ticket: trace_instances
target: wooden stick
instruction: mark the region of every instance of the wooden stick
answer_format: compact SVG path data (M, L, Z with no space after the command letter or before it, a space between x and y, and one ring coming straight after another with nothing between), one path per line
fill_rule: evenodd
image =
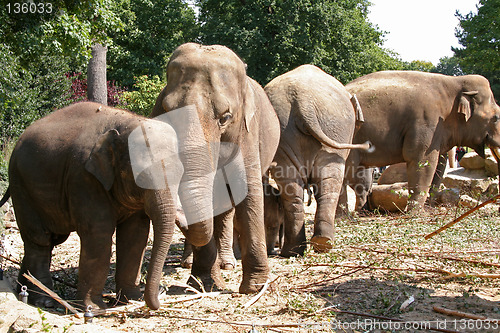
M22 275L25 277L32 283L38 287L52 298L58 302L66 308L73 313L74 313L77 318L81 318L80 315L76 309L68 303L62 299L55 293L34 277L32 276L30 272L27 273L29 274L25 273Z
M457 223L461 220L479 209L484 206L495 201L500 198L500 194L490 199L471 209L452 221L435 231L423 237L427 240L432 237L438 234L448 228Z
M258 294L251 298L248 302L243 305L244 310L245 309L257 302L259 298L263 295L268 288L271 283L272 282L268 279L267 279L263 287ZM275 281L277 279L276 277ZM274 283L274 280L273 281Z
M436 312L452 316L455 316L463 318L474 319L482 320L491 322L500 323L500 319L494 319L483 316L473 314L454 310L452 310L437 306L433 306L433 310Z

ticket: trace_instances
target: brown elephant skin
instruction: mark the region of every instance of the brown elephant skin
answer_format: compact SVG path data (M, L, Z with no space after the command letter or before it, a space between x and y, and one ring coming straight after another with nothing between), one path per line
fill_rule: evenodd
M315 219L314 234L311 241L315 250L322 252L330 250L334 234L334 224L335 212L344 175L345 162L349 153L349 149L369 149L369 144L352 145L351 143L357 120L361 121L362 113L344 86L334 78L313 65L303 65L274 79L264 87L280 121L281 131L280 143L274 161L277 165L269 169L279 188L285 214L284 223L284 242L280 254L284 256L303 255L306 247L306 239L304 223L304 188L312 186L317 205Z
M51 252L56 245L65 241L71 232L77 231L81 242L77 296L84 305L103 308L102 292L109 270L113 234L116 230L116 290L124 300L141 297L139 286L141 262L149 233L150 218L153 222L155 236L145 292L145 300L151 308L158 308L159 282L175 224L175 205L168 186L157 189L150 189L139 186L134 177L129 149L132 131L151 124L156 126L159 122L124 111L85 101L56 111L37 121L28 127L17 143L12 154L9 167L10 192L25 251L19 275L19 283L35 289L22 275L28 271L48 287L53 287L50 272ZM39 306L51 305L49 299L32 291L30 301ZM149 136L151 142L172 144L161 136ZM210 236L205 235L205 243L209 242Z
M205 222L213 224L214 236L207 246L193 246L193 254L192 275L200 279L208 290L214 287L224 288L224 282L220 274L220 266L217 248L227 250L230 254L220 253L221 258L232 257L232 243L233 221L235 230L239 235L239 242L242 257L243 275L239 291L244 294L258 291L267 280L269 271L266 252L263 205L262 176L271 163L279 141L279 123L275 113L265 93L260 85L246 75L245 65L235 53L223 46L203 46L193 43L188 43L180 46L175 50L167 66L167 85L160 94L152 113L153 117L187 106L194 106L198 113L205 140L217 147L225 143L233 143L241 149L248 192L244 200L231 209ZM201 197L211 197L212 180L208 178L193 186ZM199 161L193 160L186 163L188 167L187 174L203 167ZM184 211L187 205L197 204L195 199L192 203L183 201L183 189L179 189L179 195ZM192 278L189 282L197 286ZM222 161L214 161L216 165ZM189 225L187 232L193 226Z
M375 147L375 152L368 154L361 151L351 151L346 168L385 166L406 161L410 195L408 210L420 207L424 204L433 178L437 168L439 157L455 146L465 146L473 148L482 156L485 146L496 147L500 146L500 108L496 103L487 79L478 75L468 75L455 77L438 74L409 71L384 71L370 74L359 78L346 85L348 91L356 95L363 110L365 121L354 136L353 142L371 141ZM440 168L444 167L445 163L441 163Z

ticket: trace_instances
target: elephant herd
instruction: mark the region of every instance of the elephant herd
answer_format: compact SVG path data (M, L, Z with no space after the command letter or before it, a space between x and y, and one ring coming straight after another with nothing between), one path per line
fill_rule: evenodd
M19 139L12 153L9 166L9 187L0 204L11 197L24 246L24 256L18 278L20 284L35 289L22 275L28 271L48 287L52 287L50 268L52 250L76 230L81 241L77 296L83 305L104 308L102 293L109 269L113 236L116 231L116 291L124 301L141 297L139 281L142 262L152 220L154 238L144 294L145 303L152 309L159 308L158 293L163 268L176 223L193 249L191 274L202 281L206 289L225 287L220 272L221 265L234 264L232 249L233 238L241 253L243 274L239 292L256 293L269 277L267 254L272 251L282 222L281 256L303 255L307 243L304 224L304 188L311 188L317 204L311 245L318 252L329 251L333 237L336 208L346 186L366 183L368 168L406 162L411 195L408 209L417 209L423 205L435 174L440 170L439 157L455 146L469 146L484 156L484 147L500 148L500 109L485 78L477 75L454 77L437 74L405 71L378 72L361 77L345 86L315 66L303 65L274 79L263 88L246 74L246 66L234 52L223 46L205 46L189 43L175 49L167 66L167 85L160 94L149 118L90 102L77 103L56 111L30 125ZM52 299L37 293L30 293L30 302L39 306L52 306ZM268 174L275 180L277 189L266 182Z

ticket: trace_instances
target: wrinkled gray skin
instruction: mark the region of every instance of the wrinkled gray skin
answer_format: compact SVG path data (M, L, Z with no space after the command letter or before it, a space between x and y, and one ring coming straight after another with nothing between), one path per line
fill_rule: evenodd
M263 89L253 80L246 75L245 65L238 56L228 48L221 46L202 46L191 42L180 46L175 50L167 66L167 74L168 84L160 94L152 113L153 117L185 106L194 105L197 109L205 140L217 148L220 142L230 142L239 146L243 157L248 187L248 196L234 209L203 222L213 226L213 236L208 244L203 247L193 243L193 262L191 274L203 281L206 291L215 287L224 288L224 282L220 274L220 264L217 259L217 242L225 241L224 235L232 235L234 214L234 228L240 236L240 244L242 255L243 277L239 290L242 293L250 293L258 291L267 280L269 271L266 252L263 205L262 176L271 163L279 141L279 124L275 113ZM213 179L206 178L193 183L187 188L179 188L179 194L183 209L196 209L199 200L212 196ZM218 161L203 155L185 161L185 172L196 174L204 171L209 164L217 168ZM186 235L199 228L197 223L189 225L184 231ZM183 192L196 196L188 201L182 201ZM231 243L219 247L231 250ZM191 278L189 283L198 286ZM212 236L210 229L207 236Z
M366 168L362 167L354 168L348 168L346 167L344 179L344 185L341 192L338 203L336 216L348 215L348 204L347 191L345 185L351 186L356 196L355 211L369 210L368 197L370 194L372 189L374 172L374 168Z
M484 146L498 147L500 143L500 108L495 102L488 80L480 75L470 75L454 77L438 74L424 73L412 71L385 71L370 74L359 78L346 85L348 91L356 95L363 110L365 121L355 135L352 142L359 143L369 139L377 149L371 155L361 151L351 151L346 168L383 166L403 162L407 164L409 188L411 195L407 209L411 210L423 206L440 157L455 146L465 146L473 148L480 156L484 156ZM444 171L445 163L442 163L439 171ZM435 184L439 183L440 179L436 179Z
M154 190L138 187L133 176L127 140L131 131L144 124L156 122L128 112L92 103L78 103L52 113L29 126L20 138L13 151L9 167L10 191L20 232L24 243L24 256L19 274L19 284L37 290L22 275L29 271L45 285L52 289L52 281L50 273L51 251L57 245L65 241L72 231L77 231L81 242L77 296L86 305L103 308L102 292L109 270L113 234L116 229L116 291L125 299L138 299L141 295L139 287L141 263L149 232L150 218L153 222L154 240L145 293L145 300L150 307L157 308L159 281L175 223L175 206L168 188ZM51 299L31 291L29 301L38 306L53 306ZM161 136L149 138L157 143L173 144ZM199 243L206 235L194 237Z
M264 183L263 187L264 189L264 221L266 229L266 242L268 255L276 255L277 253L274 249L277 244L279 248L282 248L284 239L284 209L278 189L268 183Z
M277 244L280 249L283 243L283 233L284 213L278 189L266 182L263 183L264 202L264 219L267 251L268 255L277 255L274 249ZM236 265L236 261L235 254L238 258L241 256L238 244L239 235L236 234L231 240L227 240L227 235L217 242L217 248L219 252L219 259L222 269L227 270L233 269ZM185 268L191 268L193 263L192 246L187 240L184 243L184 249L181 261L181 266ZM177 219L186 219L182 211L177 214ZM235 241L232 250L229 246L234 239ZM221 251L224 255L221 256Z
M272 176L276 181L279 188L285 215L284 242L280 255L285 256L303 255L306 247L306 240L304 222L304 187L311 185L314 189L314 194L317 204L315 219L314 234L311 241L315 250L321 252L328 251L331 247L330 241L333 240L335 211L344 175L344 166L350 149L355 148L369 149L369 144L350 145L357 121L362 119L361 110L355 108L355 102L341 83L315 66L303 65L272 80L265 89L280 121L281 131L280 143L274 159L276 166L270 169Z

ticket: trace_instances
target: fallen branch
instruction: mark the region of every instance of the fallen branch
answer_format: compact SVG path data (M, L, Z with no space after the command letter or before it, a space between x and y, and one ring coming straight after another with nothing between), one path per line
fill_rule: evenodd
M447 276L443 278L448 279L462 277L474 277L483 278L500 279L500 274L496 274L478 273L467 273L462 272L458 273L451 273Z
M23 276L43 291L49 296L65 307L67 309L73 313L74 313L77 318L81 318L80 315L76 309L57 295L56 293L51 290L38 280L34 277L28 271L28 274L24 272Z
M244 310L245 309L249 307L259 300L260 298L265 292L268 288L270 284L277 280L280 277L276 277L273 281L269 281L271 280L267 279L263 287L258 294L251 298L248 302L243 305Z
M0 254L0 258L2 258L15 264L19 266L21 266L21 263L15 260Z
M500 323L500 319L494 319L483 316L473 314L454 310L452 310L436 306L433 306L433 310L436 312L452 316L456 316L461 318L465 318L479 320L487 321L496 323Z
M462 220L464 218L481 208L490 203L494 202L498 199L500 199L500 194L499 194L475 207L466 212L454 220L445 225L437 230L425 236L424 239L428 240L430 238L436 235L455 224Z

